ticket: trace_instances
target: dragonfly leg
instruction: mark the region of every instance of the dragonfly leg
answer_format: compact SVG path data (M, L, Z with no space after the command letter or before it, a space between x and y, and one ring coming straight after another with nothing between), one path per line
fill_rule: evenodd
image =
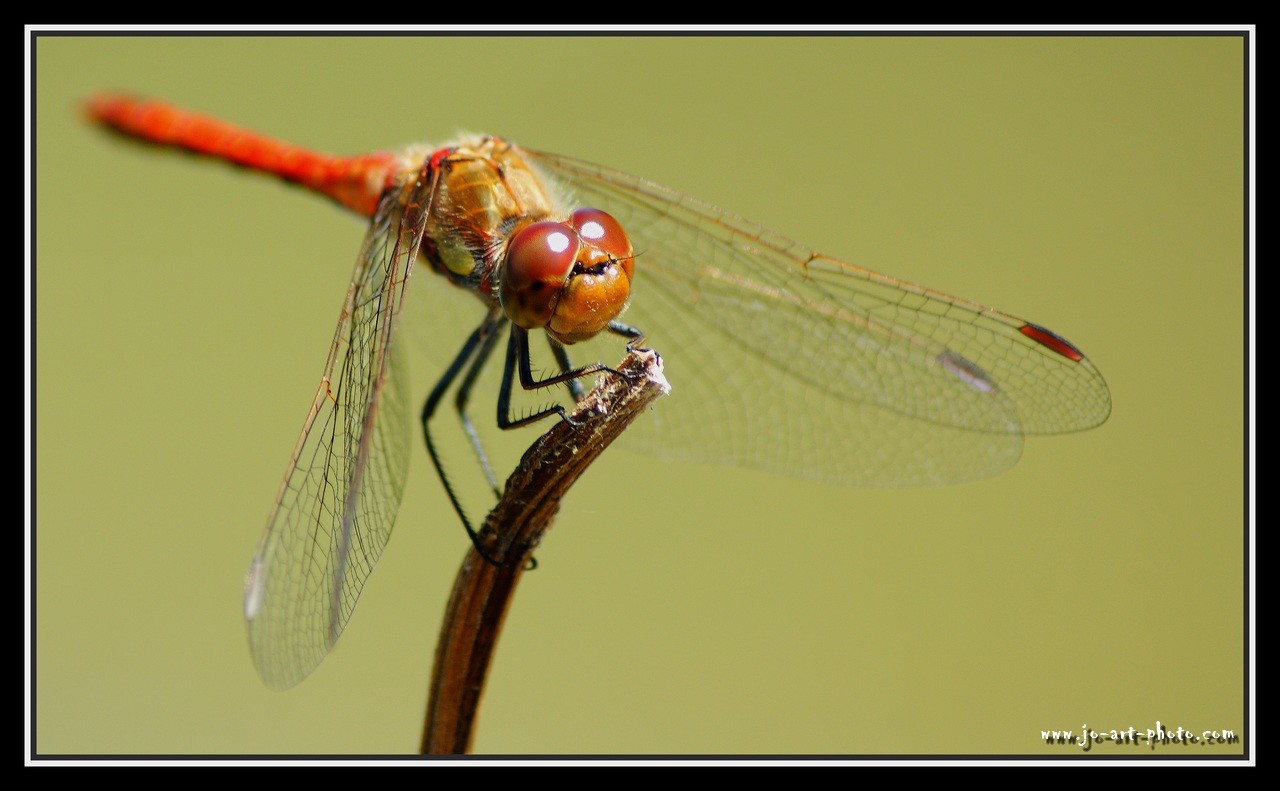
M607 327L609 331L628 339L626 347L628 352L634 351L645 341L646 335L642 330L615 320L608 323Z
M458 354L429 394L421 412L421 422L428 451L439 478L474 547L490 564L495 562L480 545L478 537L449 479L431 433L430 422L442 398L469 360L473 362L460 388L468 391L493 348L505 318L495 311L489 314L464 343ZM462 410L467 399L460 396L459 401L461 414L474 448L480 457L492 485L496 488L492 474L485 459L472 425Z
M548 341L562 373L571 371L573 367L565 346L547 334ZM566 380L565 384L575 402L581 401L585 394L585 390L579 378Z
M621 373L600 363L594 363L570 369L543 379L535 379L531 367L528 340L528 331L512 323L509 339L506 359L498 402L498 426L505 430L530 424L555 413L568 423L575 424L563 406L555 404L546 407L519 418L512 418L510 408L510 401L513 384L513 375L518 371L521 387L526 390L534 390L572 381L591 374L603 372ZM568 362L566 353L562 361Z
M626 348L629 353L645 340L645 333L637 328L617 321L611 321L606 327L612 332L628 339ZM548 335L547 339L562 373L567 373L573 370L573 366L565 346ZM584 397L585 391L580 378L573 378L565 382L574 401L580 401Z
M474 383L490 357L500 335L496 324L488 332L466 375L458 388L455 399L455 408L476 456L482 467L490 487L496 497L501 497L501 492L480 440L479 436L466 410Z

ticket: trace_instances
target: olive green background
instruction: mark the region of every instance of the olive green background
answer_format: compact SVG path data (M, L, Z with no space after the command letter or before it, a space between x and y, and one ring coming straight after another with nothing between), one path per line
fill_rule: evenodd
M35 49L33 744L40 754L409 753L416 749L435 634L466 539L419 448L394 537L338 648L310 679L284 694L264 689L250 664L241 615L242 577L314 390L362 233L362 221L301 190L224 166L127 144L82 122L75 102L106 87L151 95L321 150L353 154L481 130L631 171L731 209L836 256L1027 317L1065 334L1094 360L1113 390L1114 414L1103 427L1076 435L1031 438L1017 467L989 481L932 489L852 490L738 470L669 464L614 448L573 490L512 606L480 712L475 751L502 754L957 754L1082 756L1080 748L1044 746L1042 728L1244 728L1244 46L1241 37L149 37L39 37ZM1089 753L1151 758L1240 754L1241 745L1097 748ZM414 370L423 389L434 371Z

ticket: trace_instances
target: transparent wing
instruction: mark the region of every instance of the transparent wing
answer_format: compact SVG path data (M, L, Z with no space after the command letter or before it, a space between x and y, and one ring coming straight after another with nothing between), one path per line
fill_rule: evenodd
M306 677L332 649L349 618L364 583L388 541L404 487L409 455L405 366L400 364L393 336L405 288L420 241L425 216L423 180L409 179L401 190L387 192L379 206L364 240L320 384L246 579L245 614L252 653L260 675L268 686L284 690Z
M614 214L631 236L637 257L631 304L622 320L646 332L649 343L663 354L673 393L623 439L661 457L739 465L841 483L888 486L945 483L989 476L1016 463L1025 433L1058 433L1086 429L1104 421L1110 410L1110 394L1100 373L1074 346L1043 328L989 308L837 261L737 216L641 178L559 155L530 151L530 158L579 205L594 206Z

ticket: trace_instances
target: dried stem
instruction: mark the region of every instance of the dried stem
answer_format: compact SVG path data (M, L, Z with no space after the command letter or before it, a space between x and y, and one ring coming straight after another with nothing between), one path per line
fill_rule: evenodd
M553 521L563 497L584 471L654 399L668 391L659 355L649 350L636 350L626 357L618 370L625 375L607 374L571 413L576 426L560 421L534 443L507 481L503 496L480 530L481 541L496 564L484 560L474 548L469 550L457 575L437 648L421 750L423 754L464 754L469 750L475 718L493 651L514 590L530 556Z

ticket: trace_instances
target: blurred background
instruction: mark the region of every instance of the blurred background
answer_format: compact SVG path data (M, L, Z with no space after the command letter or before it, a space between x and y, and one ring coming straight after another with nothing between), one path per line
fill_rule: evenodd
M871 490L834 487L742 470L672 464L613 448L572 491L510 610L479 715L474 751L493 754L1080 755L1079 748L1044 745L1041 729L1244 729L1244 483L1243 40L1237 37L476 37L142 36L39 37L34 44L34 737L39 754L393 754L416 750L439 620L467 543L417 439L398 528L339 646L313 676L285 694L263 688L249 659L241 613L242 578L314 391L364 229L361 219L272 179L123 142L83 122L76 102L103 88L154 96L319 150L355 154L480 130L636 173L730 209L840 258L1027 317L1069 336L1107 377L1115 407L1106 425L1077 435L1029 438L1019 465L989 481L927 489ZM1092 752L1145 758L1240 753L1242 745L1096 746ZM439 369L425 352L413 380L423 394ZM421 336L414 343L443 357L455 347ZM423 289L455 297L420 268Z

